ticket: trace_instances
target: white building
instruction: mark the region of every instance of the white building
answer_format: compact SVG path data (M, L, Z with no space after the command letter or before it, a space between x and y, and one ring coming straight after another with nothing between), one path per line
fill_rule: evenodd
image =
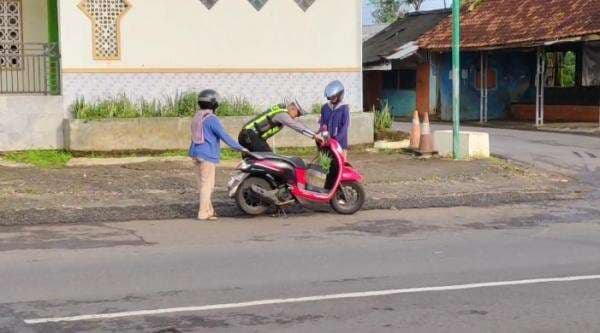
M182 92L213 88L230 97L243 97L262 108L288 97L298 97L306 106L321 101L323 88L330 80L339 79L347 86L347 101L356 111L362 108L361 41L361 0L0 0L0 151L37 148L61 148L63 143L62 125L74 100L80 97L91 100L125 94L131 98L160 98Z

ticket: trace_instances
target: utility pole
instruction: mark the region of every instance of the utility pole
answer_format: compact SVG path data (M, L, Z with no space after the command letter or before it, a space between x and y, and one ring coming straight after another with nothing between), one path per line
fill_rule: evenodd
M461 156L460 151L460 18L461 0L453 0L452 7L452 24L453 28L452 33L452 73L453 91L452 89L453 97L453 145L453 156L455 160L460 160Z

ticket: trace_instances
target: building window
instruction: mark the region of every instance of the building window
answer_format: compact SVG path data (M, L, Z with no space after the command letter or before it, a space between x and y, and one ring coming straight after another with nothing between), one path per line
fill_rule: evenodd
M389 71L385 71L383 75L383 90L416 90L416 70L391 70Z
M383 75L383 90L397 90L398 88L398 72L395 70L391 70L389 71L385 71Z
M403 90L415 90L416 88L416 70L400 70L399 73L399 80L398 89Z
M567 88L575 87L576 79L576 54L572 51L568 51L566 52L550 52L546 53L546 78L545 83L546 87Z
M15 69L20 67L21 63L21 53L23 45L22 34L22 21L21 0L0 0L0 67L6 69Z

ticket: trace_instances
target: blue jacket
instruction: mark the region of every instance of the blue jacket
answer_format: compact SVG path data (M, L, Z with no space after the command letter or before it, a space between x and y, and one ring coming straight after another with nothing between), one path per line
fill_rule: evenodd
M224 141L231 148L239 151L244 148L240 145L227 134L217 116L210 116L205 119L203 124L204 132L204 143L202 144L191 143L188 154L190 157L210 162L216 164L220 163L220 140Z
M321 131L324 125L325 125L332 138L336 139L340 144L343 149L347 149L349 144L348 139L348 130L350 121L349 106L345 104L343 105L338 105L333 111L330 104L328 103L323 105L319 122Z

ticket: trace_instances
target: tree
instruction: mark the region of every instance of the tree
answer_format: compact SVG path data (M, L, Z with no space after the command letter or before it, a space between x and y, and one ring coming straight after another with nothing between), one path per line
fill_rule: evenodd
M406 7L412 7L415 11L419 11L422 4L425 0L369 0L370 3L374 8L372 15L375 20L380 23L391 23L395 21L404 11Z
M419 11L421 6L424 1L425 0L403 0L404 4L409 6L413 7L415 11Z
M401 10L400 0L368 0L374 9L372 15L375 20L380 23L391 23L395 21L399 15Z

